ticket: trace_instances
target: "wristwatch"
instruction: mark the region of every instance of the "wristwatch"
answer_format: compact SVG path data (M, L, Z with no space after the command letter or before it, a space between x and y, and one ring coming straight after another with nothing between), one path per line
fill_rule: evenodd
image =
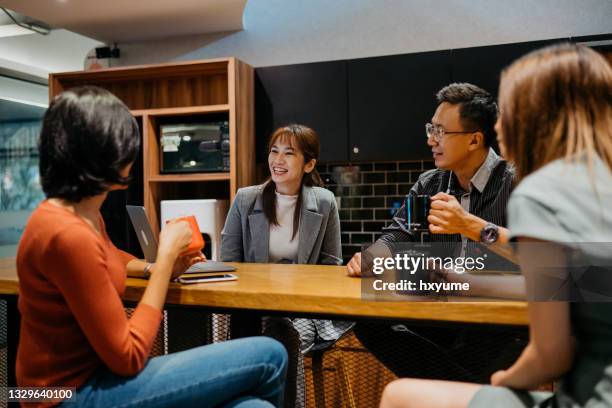
M494 243L498 240L499 234L499 227L492 223L488 223L480 230L480 242L486 244L484 245L489 245Z
M143 276L145 279L149 279L151 275L151 269L153 265L153 263L147 263L143 270Z

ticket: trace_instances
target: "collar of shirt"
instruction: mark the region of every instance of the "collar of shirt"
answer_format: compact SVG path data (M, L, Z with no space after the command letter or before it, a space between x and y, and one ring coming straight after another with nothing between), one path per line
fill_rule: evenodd
M491 147L489 150L487 156L484 162L478 170L471 179L471 183L481 194L484 189L494 169L501 159L499 157Z
M493 170L497 165L501 159L492 148L489 148L486 159L471 179L469 183L481 193L482 193L492 174ZM460 195L464 193L452 171L451 173L447 190L447 194Z

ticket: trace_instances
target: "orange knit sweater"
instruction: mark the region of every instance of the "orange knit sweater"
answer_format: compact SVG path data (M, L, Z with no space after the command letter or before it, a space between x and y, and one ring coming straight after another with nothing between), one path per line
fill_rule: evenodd
M117 249L107 235L100 216L102 236L80 218L68 210L44 201L33 213L26 227L19 246L17 259L20 293L18 306L22 317L16 369L18 386L65 386L78 387L84 384L101 365L118 375L131 376L141 371L147 360L161 320L161 311L141 303L128 320L120 298L125 289L126 265L134 257Z

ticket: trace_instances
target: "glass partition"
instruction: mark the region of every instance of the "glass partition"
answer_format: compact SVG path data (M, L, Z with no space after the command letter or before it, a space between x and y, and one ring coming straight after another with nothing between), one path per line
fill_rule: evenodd
M47 106L46 101L48 91L46 86L26 82L0 76L0 136L0 257L8 257L15 256L19 240L29 216L44 197L40 186L38 167L39 162L37 144L43 116Z

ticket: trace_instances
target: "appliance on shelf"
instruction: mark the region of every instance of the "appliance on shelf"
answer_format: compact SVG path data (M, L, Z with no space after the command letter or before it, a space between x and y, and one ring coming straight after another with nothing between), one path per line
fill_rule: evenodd
M230 144L229 121L219 121L206 123L188 124L160 124L161 173L184 173L207 172L230 172Z
M229 200L205 199L195 199L193 200L162 200L160 204L161 210L161 226L165 225L168 220L185 216L194 215L205 241L204 253L208 259L215 261L220 260L221 232L223 228L228 210Z

